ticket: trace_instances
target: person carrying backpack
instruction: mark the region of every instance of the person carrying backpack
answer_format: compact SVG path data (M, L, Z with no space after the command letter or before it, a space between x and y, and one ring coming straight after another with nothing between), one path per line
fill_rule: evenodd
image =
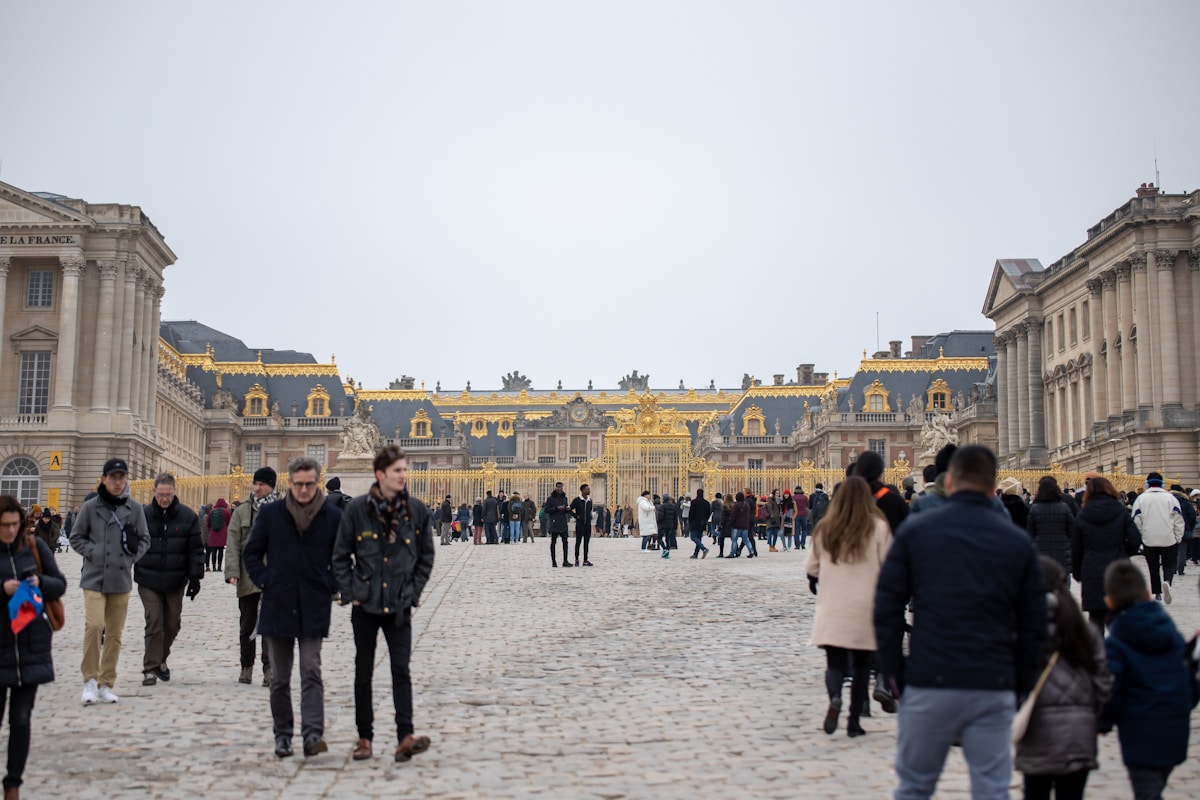
M206 550L206 562L210 571L222 571L224 560L224 550L227 542L229 521L231 513L224 498L218 498L212 509L207 516L209 532Z

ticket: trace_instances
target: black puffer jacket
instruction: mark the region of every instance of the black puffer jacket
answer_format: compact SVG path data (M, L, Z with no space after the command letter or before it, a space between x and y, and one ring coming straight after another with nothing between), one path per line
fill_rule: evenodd
M52 630L44 615L29 623L20 633L14 635L7 620L0 624L0 686L8 687L49 683L55 679L52 658ZM33 553L23 535L19 534L11 545L0 544L0 583L19 577L37 568ZM66 592L66 580L57 565L52 552L43 541L35 538L44 572L39 576L39 586L44 600L60 599Z
M343 606L356 600L364 611L374 614L393 614L419 605L421 595L432 571L435 551L430 513L419 499L408 497L409 516L398 524L396 542L388 544L389 528L374 506L376 502L369 493L353 499L342 516L332 558L332 569Z
M1141 537L1125 505L1115 498L1105 495L1097 495L1090 498L1075 521L1075 530L1071 540L1073 576L1081 585L1081 607L1088 612L1106 611L1104 600L1104 573L1109 564L1116 560L1133 556L1141 547Z
M547 519L549 533L568 533L569 504L565 494L556 490L548 497L543 506Z
M183 588L190 579L204 578L205 552L201 537L199 517L176 497L165 510L154 500L143 506L150 537L150 547L134 567L134 580L140 586L159 592L172 592Z
M1039 553L1047 556L1058 562L1068 574L1072 574L1071 557L1071 538L1075 527L1073 515L1066 501L1039 502L1035 501L1030 508L1026 527Z

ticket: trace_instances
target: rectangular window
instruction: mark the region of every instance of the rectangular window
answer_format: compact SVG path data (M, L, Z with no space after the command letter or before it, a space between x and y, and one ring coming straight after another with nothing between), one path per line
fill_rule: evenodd
M553 434L543 434L538 436L538 453L539 457L554 457L556 454L556 436Z
M868 444L869 450L878 454L881 456L886 456L887 451L886 440L874 439L869 439Z
M569 455L573 457L578 456L587 456L587 444L588 438L587 434L571 434L569 438Z
M47 270L31 270L29 276L26 306L30 308L51 308L53 304L53 284L54 272Z
M761 459L748 459L747 464L747 469L752 470L764 470L764 460L760 458Z
M51 352L23 352L20 359L18 414L46 414L48 409Z
M867 410L870 412L883 412L883 397L880 395L872 395L868 397L868 406Z
M262 450L260 444L249 444L244 447L243 472L252 473L262 467Z
M1048 318L1045 322L1045 333L1046 355L1046 359L1049 360L1053 357L1054 341L1053 321Z
M1059 352L1064 352L1066 340L1065 333L1064 315L1060 313L1057 320L1058 337L1057 342Z
M1087 341L1090 337L1090 306L1089 301L1085 300L1081 303L1082 338Z
M429 467L429 461L415 461L409 463L409 471L428 471Z
M1069 334L1070 344L1073 346L1077 345L1078 341L1077 330L1077 317L1076 310L1073 306L1069 311Z
M323 444L311 444L307 446L307 456L315 460L320 465L323 470L326 466L326 446Z

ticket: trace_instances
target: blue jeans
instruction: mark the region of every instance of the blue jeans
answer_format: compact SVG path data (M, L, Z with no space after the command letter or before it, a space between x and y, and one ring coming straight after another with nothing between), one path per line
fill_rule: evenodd
M697 556L701 551L707 552L708 548L702 543L703 531L691 531L690 536L691 541L695 544L695 549L693 555L693 557Z
M744 541L747 550L750 554L754 552L747 529L731 529L731 542L729 555L733 556L736 552L739 540Z
M803 548L805 547L809 531L808 516L796 517L795 524L796 540L799 547Z
M898 736L895 768L900 781L893 800L927 800L935 790L949 749L956 739L961 742L963 755L969 767L972 800L1008 800L1011 775L1011 727L1016 703L1013 691L942 689L909 686L904 689L898 712Z
M509 521L509 538L514 543L520 543L521 539L521 521Z
M770 547L774 547L777 544L780 527L772 527L768 526L767 531L768 543Z

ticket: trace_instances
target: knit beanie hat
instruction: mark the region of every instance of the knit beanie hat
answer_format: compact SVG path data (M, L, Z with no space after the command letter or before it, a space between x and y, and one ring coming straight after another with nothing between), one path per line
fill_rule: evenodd
M253 482L259 483L263 483L269 486L273 489L276 488L277 480L277 473L272 467L261 467L253 473Z

